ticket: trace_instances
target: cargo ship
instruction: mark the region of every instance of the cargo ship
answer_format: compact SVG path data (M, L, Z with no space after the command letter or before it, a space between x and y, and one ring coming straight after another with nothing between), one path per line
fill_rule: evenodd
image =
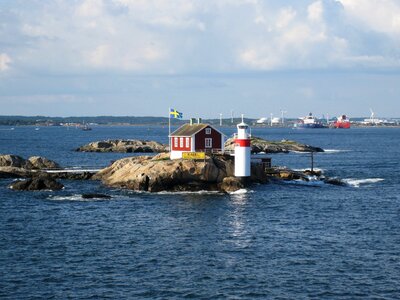
M345 115L342 115L337 118L337 120L333 123L333 127L336 128L349 129L351 127L349 118Z
M319 128L328 128L324 124L312 115L312 113L309 113L309 115L305 117L301 118L300 118L299 122L298 122L294 124L294 128L300 129Z

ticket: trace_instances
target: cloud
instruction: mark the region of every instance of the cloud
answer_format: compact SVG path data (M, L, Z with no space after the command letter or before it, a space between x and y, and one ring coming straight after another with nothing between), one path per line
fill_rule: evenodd
M244 72L306 69L369 68L399 68L400 42L397 37L400 32L400 5L393 0L372 0L362 4L355 0L303 0L295 1L223 0L219 1L171 0L167 1L149 0L87 0L81 1L59 0L51 1L15 2L11 9L2 11L1 39L7 53L13 53L13 68L22 72L79 73L84 74L102 72L145 74L237 73ZM8 68L11 62L2 57L1 70Z
M322 1L316 1L308 6L307 10L308 14L308 18L310 21L314 21L319 22L323 20L323 14L324 8L323 10L323 5Z
M374 0L364 1L361 5L359 0L340 0L344 7L347 15L354 20L356 25L361 26L368 30L379 32L390 35L396 35L400 34L400 3L395 0Z
M0 72L5 71L6 71L10 68L10 64L12 61L10 57L5 53L0 53Z

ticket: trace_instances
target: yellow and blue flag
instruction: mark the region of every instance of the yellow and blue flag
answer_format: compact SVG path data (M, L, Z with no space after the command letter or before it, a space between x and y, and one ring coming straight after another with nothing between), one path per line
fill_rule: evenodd
M179 112L175 109L170 109L170 115L169 113L170 118L175 118L182 119L183 117L183 113Z

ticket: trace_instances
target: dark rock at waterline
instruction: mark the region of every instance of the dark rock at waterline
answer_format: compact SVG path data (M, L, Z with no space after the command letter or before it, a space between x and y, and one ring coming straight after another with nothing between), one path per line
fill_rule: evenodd
M111 199L112 197L108 195L95 193L86 193L88 194L83 194L80 196L84 199Z
M89 180L97 173L95 172L86 172L88 171L78 173L70 172L64 172L60 171L62 172L52 173L46 173L48 177L50 177L54 179L58 179L77 180Z
M341 180L337 178L325 178L324 181L325 183L339 186L344 186L347 184Z
M64 186L60 183L53 179L52 178L39 176L40 177L35 177L30 179L22 180L14 182L9 186L10 189L20 191L28 191L49 190L53 190L53 191L62 189Z
M229 177L225 177L220 185L220 189L225 192L233 192L244 188L245 187L245 183L241 179L236 177L231 176Z
M33 173L33 171L22 168L14 167L7 166L9 167L0 167L0 178L22 178L31 177Z
M299 143L294 141L287 140L277 141L270 141L256 137L251 137L251 152L256 154L261 152L268 153L287 153L292 151L301 152L323 152L325 151L321 148ZM235 139L231 138L226 141L225 146L225 150L234 150Z

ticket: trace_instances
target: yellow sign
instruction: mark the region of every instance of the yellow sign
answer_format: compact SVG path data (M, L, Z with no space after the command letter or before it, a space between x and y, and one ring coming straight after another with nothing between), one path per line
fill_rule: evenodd
M205 159L205 152L183 152L182 154L182 158L185 159Z

